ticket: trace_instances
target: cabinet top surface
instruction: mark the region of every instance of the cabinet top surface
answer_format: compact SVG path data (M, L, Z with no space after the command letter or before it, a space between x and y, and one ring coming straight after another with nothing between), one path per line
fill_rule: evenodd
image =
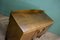
M52 24L52 19L43 12L44 11L38 10L33 11L35 10L21 10L13 12L13 14L12 15L18 25L23 31L23 32L27 32L33 30L33 31L37 29L42 29L42 28Z

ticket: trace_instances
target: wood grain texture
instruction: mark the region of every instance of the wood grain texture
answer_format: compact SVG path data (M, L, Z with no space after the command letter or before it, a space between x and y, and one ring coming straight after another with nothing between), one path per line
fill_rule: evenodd
M45 11L39 10L17 10L19 11L12 12L12 13L10 17L10 21L7 29L6 40L32 40L34 38L32 37L37 37L38 33L40 36L40 32L42 36L42 32L45 33L43 31L47 29L48 29L48 28L53 22L53 20L48 16L43 12Z

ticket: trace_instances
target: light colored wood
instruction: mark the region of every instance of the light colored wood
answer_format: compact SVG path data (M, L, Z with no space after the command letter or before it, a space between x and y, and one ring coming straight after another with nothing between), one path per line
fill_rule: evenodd
M11 16L10 14L9 24L7 29L6 40L32 40L33 37L38 37L39 36L40 37L44 32L43 31L49 28L49 27L53 22L53 20L48 16L43 12L45 11L39 10L17 10L19 11L12 12ZM42 32L43 32L43 33L42 34ZM40 36L40 34L41 34L41 35Z

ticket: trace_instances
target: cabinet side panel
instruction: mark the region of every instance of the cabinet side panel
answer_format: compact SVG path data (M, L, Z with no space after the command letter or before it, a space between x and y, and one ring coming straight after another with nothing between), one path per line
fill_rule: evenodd
M10 17L8 26L6 36L6 40L20 40L21 37L23 33L22 31L16 22L12 16L12 14Z

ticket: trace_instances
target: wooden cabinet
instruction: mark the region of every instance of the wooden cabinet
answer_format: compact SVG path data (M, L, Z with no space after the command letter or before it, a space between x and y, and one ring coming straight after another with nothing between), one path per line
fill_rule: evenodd
M45 14L44 11L40 10L17 10L19 11L12 12L9 19L9 22L6 34L6 40L32 40L32 39L37 37L38 38L43 34L47 31L46 30L50 27L51 24L52 26L53 21L50 17Z

